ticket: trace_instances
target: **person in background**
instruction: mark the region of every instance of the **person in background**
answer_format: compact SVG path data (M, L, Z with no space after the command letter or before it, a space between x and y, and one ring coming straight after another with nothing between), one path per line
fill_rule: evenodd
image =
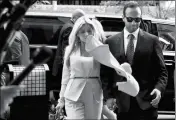
M63 60L63 59L65 48L68 44L68 38L72 30L72 28L77 19L80 18L80 17L85 15L85 12L84 11L80 9L75 9L77 10L73 11L71 19L60 28L56 31L58 37L56 38L58 42L57 48L54 61L52 70L52 74L53 76L57 76L57 80L58 79L60 80L62 76Z
M15 32L15 38L11 45L7 48L6 54L1 64L3 64L4 67L6 64L21 65L27 66L30 62L30 53L29 42L27 36L20 30ZM1 86L6 85L6 82L7 84L9 80L5 78L7 77L6 73L6 69L2 68L0 69L4 69L2 73L0 73L1 75ZM0 28L0 33L3 33L7 25L7 23L5 23L3 27ZM2 37L3 34L0 35L0 39L1 41ZM0 47L2 47L1 44Z
M29 42L27 36L20 30L16 32L14 41L13 42L9 48L7 49L7 53L5 57L4 62L13 61L17 61L15 62L19 65L22 65L27 66L30 62L30 53Z
M1 61L2 63L5 62L15 61L17 65L22 65L27 66L30 62L30 53L29 42L27 36L20 30L19 30L15 32L14 39L10 46L8 46L6 53L6 54L3 61ZM4 38L2 38L4 34L3 34L5 31L8 25L8 22L5 22L0 28L0 40L2 39ZM24 23L24 19L22 19L17 22L22 25ZM2 46L0 45L0 47L4 47Z
M157 111L157 107L164 92L167 84L168 75L164 60L162 51L158 37L155 36L140 29L139 27L142 17L142 12L137 2L132 1L127 3L124 7L123 12L123 20L125 24L125 27L123 31L115 35L108 38L105 42L109 46L110 50L117 60L121 63L127 62L131 65L132 69L132 74L139 84L140 90L137 96L133 97L125 93L120 91L116 91L117 87L113 87L114 85L114 81L121 78L121 76L117 76L112 69L104 66L101 71L101 79L105 86L105 90L109 90L111 94L107 94L106 98L111 97L116 98L118 108L118 112L117 114L118 120L125 120L129 119L140 120L157 120L158 115Z
M102 115L102 119L108 119L117 120L117 116L115 112L117 108L116 101L116 99L111 98L107 100L105 105L103 106Z
M13 97L15 97L18 90L22 89L25 87L23 86L7 86L10 81L10 75L8 70L6 67L7 64L20 65L27 66L30 62L30 57L29 42L27 36L20 30L15 32L15 38L11 45L7 48L6 54L3 61L2 60L1 66L0 81L1 101L1 116L6 117L2 115L9 114L10 112L7 106L12 102ZM2 38L2 36L7 25L7 23L5 23L3 27L0 28L0 41ZM1 45L0 47L2 47Z

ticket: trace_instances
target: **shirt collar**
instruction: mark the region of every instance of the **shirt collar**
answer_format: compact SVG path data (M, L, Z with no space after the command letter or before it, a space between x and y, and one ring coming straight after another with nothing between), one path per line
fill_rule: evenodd
M138 35L139 31L139 28L135 31L133 33L129 33L127 30L125 26L124 31L124 37L127 38L128 38L128 36L129 34L133 34L135 38L134 40L137 40Z

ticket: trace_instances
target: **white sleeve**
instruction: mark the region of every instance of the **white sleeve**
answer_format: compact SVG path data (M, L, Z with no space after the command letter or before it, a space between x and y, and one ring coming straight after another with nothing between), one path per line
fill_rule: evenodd
M112 54L109 49L109 45L105 45L99 41L99 40L92 36L88 36L85 47L86 47L86 51L90 53L94 58L95 59L102 64L115 69L116 72L121 76L125 77L128 80L124 82L117 82L116 85L118 85L119 90L128 94L132 96L136 96L137 95L139 91L139 87L138 83L132 75L127 72L126 71L119 63L116 59Z
M64 97L65 90L68 82L69 82L70 76L70 70L68 66L66 64L66 60L64 57L64 61L62 73L62 79L61 86L60 97ZM65 57L68 53L70 51L68 49L70 48L66 47L65 53Z
M118 74L127 78L127 76L125 70L121 67L119 63L116 59L112 54L109 49L109 46L102 43L97 39L93 36L88 36L86 42L85 47L86 51L90 53L93 57L96 60L102 64L115 69L117 73Z
M117 82L116 85L118 86L118 90L128 94L129 95L133 96L133 97L137 96L137 95L139 92L139 84L138 83L133 76L127 73L128 78L127 81L128 82L122 82L124 83Z

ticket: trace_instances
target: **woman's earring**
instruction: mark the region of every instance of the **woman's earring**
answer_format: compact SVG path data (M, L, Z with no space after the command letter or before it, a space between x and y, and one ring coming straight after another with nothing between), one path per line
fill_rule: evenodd
M77 42L79 43L77 44L81 44L81 40L79 38Z

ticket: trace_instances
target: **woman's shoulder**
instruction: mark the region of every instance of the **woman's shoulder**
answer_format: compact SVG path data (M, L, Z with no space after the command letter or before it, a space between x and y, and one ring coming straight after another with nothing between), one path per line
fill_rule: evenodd
M71 47L69 45L65 47L65 52L64 57L65 59L66 55L67 57L71 49Z
M65 52L70 50L71 47L69 45L65 47Z

